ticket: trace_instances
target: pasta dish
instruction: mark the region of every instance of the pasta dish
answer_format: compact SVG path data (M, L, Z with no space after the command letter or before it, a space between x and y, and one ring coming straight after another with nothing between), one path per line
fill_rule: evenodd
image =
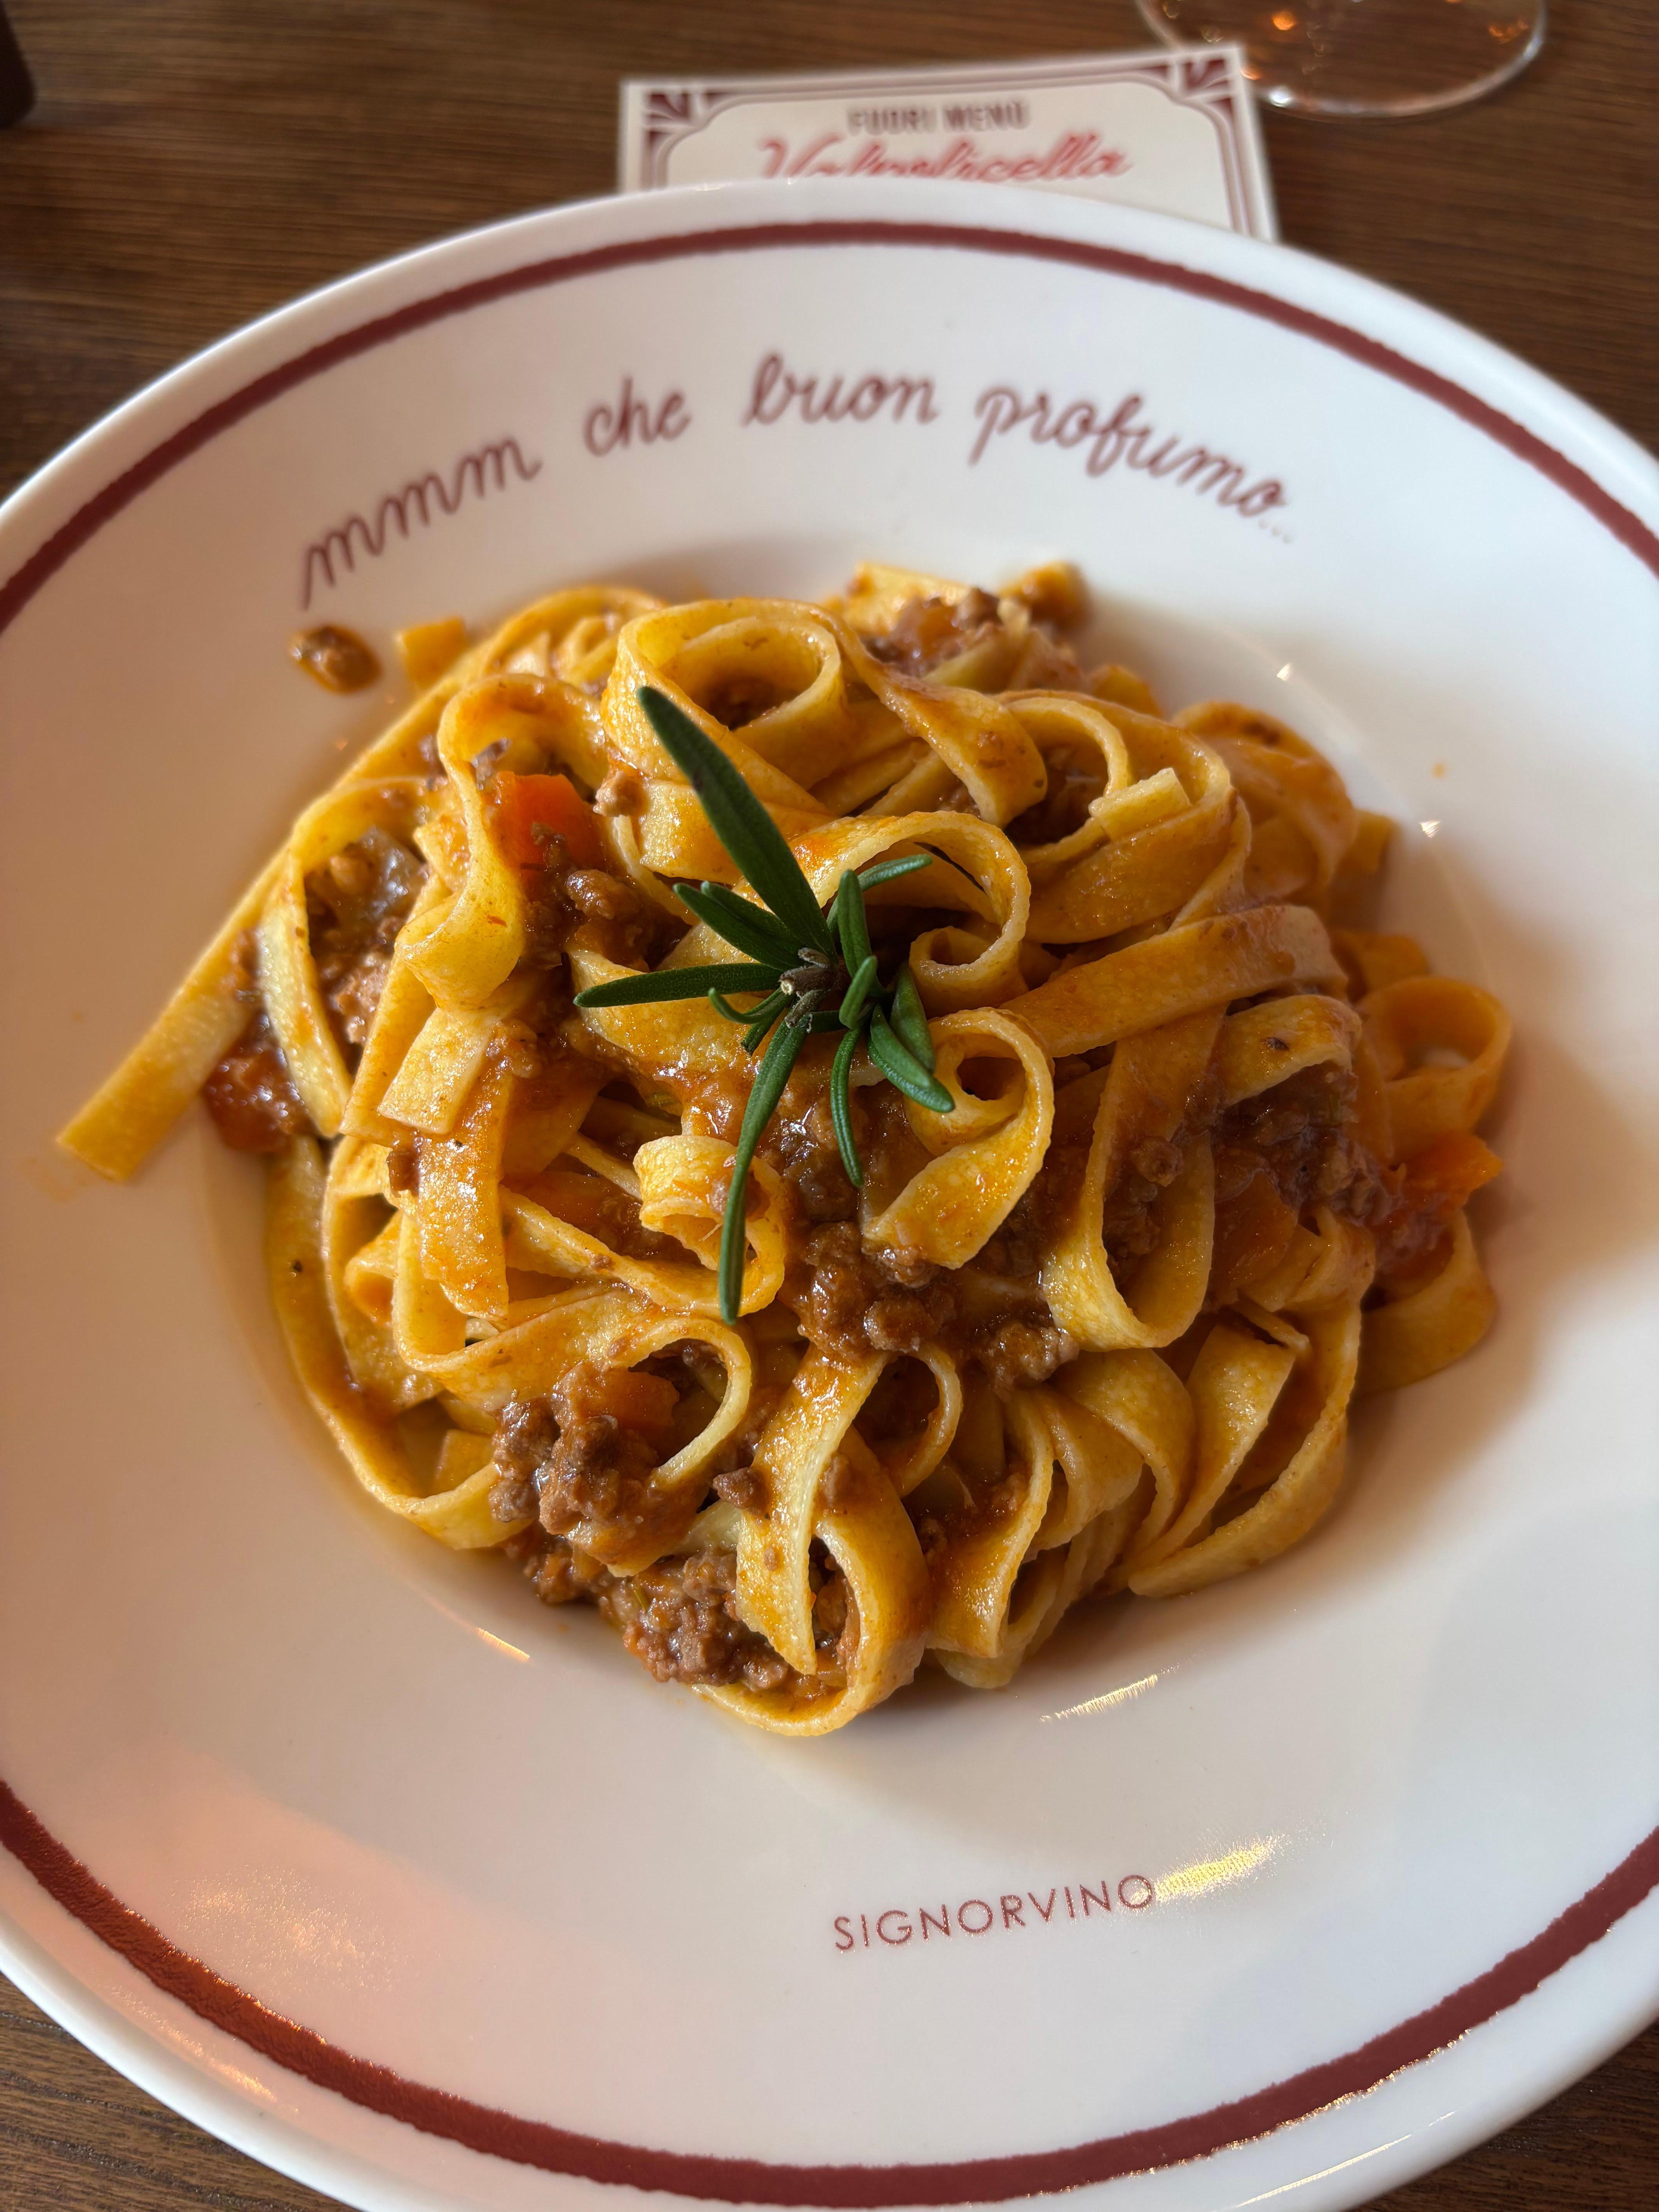
M504 1552L547 1603L591 1601L647 1667L775 1731L822 1734L887 1698L927 1657L969 1687L1001 1686L1091 1592L1170 1597L1262 1565L1307 1535L1339 1492L1351 1401L1431 1375L1479 1341L1494 1310L1464 1208L1499 1163L1474 1131L1493 1099L1510 1032L1503 1008L1476 986L1434 975L1415 939L1355 926L1389 838L1312 744L1264 712L1212 702L1170 715L1128 669L1080 665L1081 584L1058 564L989 592L875 565L822 605L754 597L672 605L617 586L560 591L471 645L457 621L404 634L421 696L301 818L146 1037L62 1135L70 1150L112 1178L133 1173L198 1093L227 1143L269 1158L269 1285L299 1380L359 1480L379 1504L451 1547Z

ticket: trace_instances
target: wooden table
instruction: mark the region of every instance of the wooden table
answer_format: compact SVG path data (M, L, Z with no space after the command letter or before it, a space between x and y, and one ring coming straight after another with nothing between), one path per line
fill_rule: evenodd
M998 1L745 0L728 9L650 0L285 0L281 9L217 0L8 0L41 96L28 124L0 137L0 492L136 386L249 318L356 266L456 229L612 185L617 77L629 68L706 72L1061 52L1146 43L1128 0L1052 0L1040 9ZM1487 104L1424 122L1334 125L1267 116L1267 136L1287 240L1399 286L1516 349L1650 444L1659 444L1659 185L1653 117L1659 112L1659 49L1650 0L1555 0L1549 46L1529 73ZM209 2139L120 2080L0 1980L0 2212L182 2212L185 2207L315 2209L325 2201ZM1643 2212L1659 2200L1659 2028L1542 2112L1454 2165L1388 2197L1392 2212Z

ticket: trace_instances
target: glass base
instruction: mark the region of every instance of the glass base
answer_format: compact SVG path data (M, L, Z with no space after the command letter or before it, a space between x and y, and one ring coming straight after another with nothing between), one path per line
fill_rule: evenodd
M1413 115L1454 106L1483 97L1523 69L1543 45L1547 0L1137 0L1141 15L1169 44L1237 43L1245 49L1247 74L1267 105L1283 111L1328 117Z

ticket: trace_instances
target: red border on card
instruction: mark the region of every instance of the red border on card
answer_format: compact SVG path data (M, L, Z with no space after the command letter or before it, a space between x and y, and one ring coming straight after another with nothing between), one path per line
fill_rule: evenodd
M1426 2058L1515 2003L1590 1946L1659 1885L1659 1828L1540 1934L1437 2004L1351 2052L1200 2115L1058 2150L933 2164L803 2166L671 2152L610 2142L514 2116L404 2078L283 2017L177 1947L99 1881L0 1780L0 1841L64 1910L190 2011L282 2066L368 2109L478 2151L547 2171L720 2202L862 2208L993 2202L1073 2188L1202 2157L1302 2119ZM1504 447L1571 497L1657 575L1659 538L1583 470L1526 428L1454 382L1360 331L1268 295L1178 264L1109 247L992 228L863 222L756 225L641 240L539 261L441 293L340 333L246 384L177 430L85 502L0 588L0 632L100 528L181 461L289 390L402 335L517 294L625 268L712 253L850 246L915 246L1054 262L1188 293L1277 325L1341 354L1425 397Z

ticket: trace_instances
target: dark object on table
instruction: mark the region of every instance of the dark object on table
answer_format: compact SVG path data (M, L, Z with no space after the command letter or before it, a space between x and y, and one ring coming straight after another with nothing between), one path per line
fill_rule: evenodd
M30 112L35 100L34 86L21 50L5 15L3 6L0 6L0 129L19 122Z

